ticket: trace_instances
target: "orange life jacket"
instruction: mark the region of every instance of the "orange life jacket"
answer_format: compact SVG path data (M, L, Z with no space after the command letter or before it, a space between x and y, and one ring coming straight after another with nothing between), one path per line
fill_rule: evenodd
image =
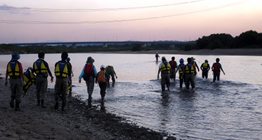
M107 79L105 75L105 71L100 71L100 73L99 71L97 75L98 81L99 83L103 83L107 81Z

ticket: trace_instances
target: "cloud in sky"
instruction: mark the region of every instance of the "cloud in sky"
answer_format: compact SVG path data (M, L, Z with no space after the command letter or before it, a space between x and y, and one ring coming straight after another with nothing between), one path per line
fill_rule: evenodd
M261 23L262 9L261 11L262 0L233 0L229 1L225 0L179 0L175 1L171 0L162 1L156 0L140 0L129 1L125 0L121 1L113 0L109 1L105 0L94 1L78 0L73 1L69 0L57 0L59 1L46 0L45 2L29 0L25 0L22 2L4 0L6 4L0 5L0 27L0 32L5 34L0 34L0 43L23 42L42 42L46 40L75 41L96 41L149 40L178 40L183 41L194 40L200 37L209 35L213 33L228 33L234 36L239 34L248 30L256 30L258 33L262 31Z
M17 7L9 6L5 4L1 5L0 6L0 10L3 11L7 11L8 13L15 14L29 14L30 12L28 11L32 8L26 7Z

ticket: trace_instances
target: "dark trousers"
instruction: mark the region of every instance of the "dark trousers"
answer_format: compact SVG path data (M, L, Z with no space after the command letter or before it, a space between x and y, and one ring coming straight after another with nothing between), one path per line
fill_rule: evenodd
M185 74L185 78L186 88L189 89L189 84L191 84L192 89L195 88L195 78L194 74Z
M101 83L99 83L100 90L100 94L102 99L103 102L104 100L104 99L106 92L107 83L105 82Z
M202 72L202 78L206 78L207 80L208 76L208 72Z
M167 87L169 91L170 83L170 73L167 71L162 71L161 74L161 85L162 91L165 91L165 84Z
M220 71L214 71L213 74L213 82L217 81L215 80L219 81L220 79Z
M183 76L182 72L181 74L179 74L180 83L180 87L181 89L184 81L185 83L185 76Z
M170 77L170 79L174 79L175 81L176 77L176 68L171 68Z

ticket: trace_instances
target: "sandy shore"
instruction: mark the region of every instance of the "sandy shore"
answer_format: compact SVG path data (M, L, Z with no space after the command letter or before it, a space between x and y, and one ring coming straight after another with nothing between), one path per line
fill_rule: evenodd
M140 127L134 124L128 122L122 118L109 113L105 110L101 110L99 106L94 106L91 108L87 108L86 103L79 100L76 96L75 98L71 97L69 99L66 111L61 112L61 102L60 107L57 111L53 109L54 103L54 93L52 89L48 90L47 98L46 102L47 108L42 108L36 105L37 103L35 92L35 87L31 88L23 98L20 107L22 111L16 111L9 106L10 96L10 91L9 87L4 86L4 80L0 79L0 128L0 140L19 139L23 140L40 139L48 139L79 140L83 139L84 140L88 139L93 140L103 140L107 139L116 140L154 139L160 140L164 138L171 139L176 139L171 137L166 137L166 134L155 132L146 128Z

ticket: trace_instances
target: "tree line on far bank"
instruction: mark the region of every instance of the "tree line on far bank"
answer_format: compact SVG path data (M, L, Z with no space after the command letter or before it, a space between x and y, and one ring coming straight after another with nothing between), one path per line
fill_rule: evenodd
M255 31L250 30L242 33L239 36L233 37L229 34L222 33L220 34L212 34L208 36L203 36L203 37L198 39L195 44L189 44L183 47L182 49L186 51L188 51L194 49L225 49L244 48L262 48L262 33L258 33Z
M22 46L16 46L12 44L0 44L0 54L13 53L11 52L26 53L38 53L39 51L43 51L47 53L60 53L66 51L71 53L84 52L97 52L101 51L106 52L106 51L110 52L115 51L137 51L146 50L144 51L153 50L171 50L176 49L188 51L190 50L207 49L216 49L249 48L262 48L262 33L258 33L255 31L250 30L242 33L239 36L233 37L229 34L222 33L220 34L212 34L208 36L204 36L195 41L195 43L190 42L186 45L178 45L174 48L167 44L160 44L158 45L154 44L145 47L144 44L138 44L132 45L128 44L122 45L108 45L107 47L103 47L103 45L81 46L74 47L74 46L67 47L66 45L50 46L26 46L20 47Z

